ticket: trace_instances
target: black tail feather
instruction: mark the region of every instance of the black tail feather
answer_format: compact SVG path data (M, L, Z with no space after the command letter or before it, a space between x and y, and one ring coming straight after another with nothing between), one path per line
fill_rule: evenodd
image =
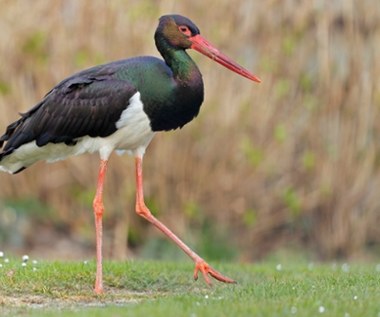
M0 147L1 149L5 141L8 141L11 136L19 125L24 121L24 119L23 117L18 120L12 123L6 128L6 132L0 138Z

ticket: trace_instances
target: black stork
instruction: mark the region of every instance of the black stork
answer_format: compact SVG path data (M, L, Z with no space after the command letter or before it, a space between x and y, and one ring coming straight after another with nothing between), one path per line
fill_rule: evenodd
M204 98L204 89L201 72L185 50L194 49L242 76L260 83L258 78L223 54L202 37L197 26L187 18L179 15L165 15L160 18L155 34L155 43L164 60L148 56L131 58L93 67L75 74L59 83L36 105L7 127L6 132L0 138L0 148L6 143L0 155L0 170L12 173L18 173L39 160L54 161L61 160L69 156L87 153L99 152L100 162L96 192L93 204L96 232L96 258L97 262L95 292L99 294L103 292L102 274L102 216L104 211L103 198L103 186L109 157L113 151L127 152L135 157L136 179L136 212L155 226L172 240L195 262L194 279L198 278L199 270L203 275L206 283L211 284L209 276L226 283L234 283L234 281L215 270L162 223L154 217L144 203L142 163L145 151L156 132L181 128L197 116Z

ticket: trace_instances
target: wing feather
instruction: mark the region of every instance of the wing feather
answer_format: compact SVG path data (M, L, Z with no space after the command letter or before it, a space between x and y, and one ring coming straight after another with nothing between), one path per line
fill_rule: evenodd
M74 145L77 139L84 136L99 137L106 137L117 130L116 124L122 113L128 106L130 98L138 91L129 81L118 79L114 76L111 70L95 68L89 71L80 73L69 78L59 84L48 93L41 102L25 113L21 114L21 118L8 126L4 135L0 137L0 148L6 141L1 157L9 154L22 145L35 140L38 146L42 146L48 143L59 143L63 142L69 145Z

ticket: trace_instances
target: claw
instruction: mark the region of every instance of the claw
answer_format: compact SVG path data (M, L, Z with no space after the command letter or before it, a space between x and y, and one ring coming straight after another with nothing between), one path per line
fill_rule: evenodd
M196 261L194 272L194 280L198 280L198 274L199 270L202 273L206 283L209 285L213 284L210 280L209 275L217 280L218 280L225 283L237 283L234 280L224 276L221 273L214 269L207 263L203 260L198 260L200 261Z

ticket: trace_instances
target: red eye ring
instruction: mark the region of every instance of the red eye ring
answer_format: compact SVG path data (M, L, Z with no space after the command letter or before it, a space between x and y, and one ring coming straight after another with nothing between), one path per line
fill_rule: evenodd
M192 34L189 28L185 25L181 25L179 26L178 27L179 31L185 35L189 37L192 35Z

